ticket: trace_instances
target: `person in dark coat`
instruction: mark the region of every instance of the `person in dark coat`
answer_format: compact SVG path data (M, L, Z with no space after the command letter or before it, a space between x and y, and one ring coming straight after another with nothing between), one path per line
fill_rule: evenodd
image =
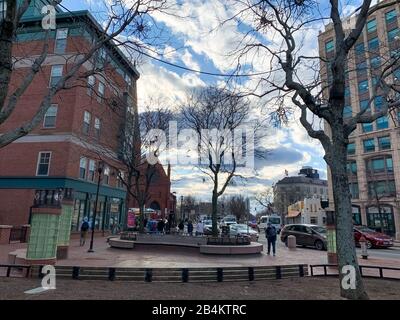
M269 224L268 222L267 227L265 230L265 234L267 239L267 243L268 249L267 254L270 255L271 247L272 246L273 255L275 256L276 252L276 246L277 232L275 227L270 223Z
M188 234L191 236L193 235L193 225L192 221L189 220L188 224L187 225Z
M160 233L163 234L164 232L164 227L165 225L163 219L162 219L158 222L157 226L157 230L159 234Z
M182 234L183 234L184 230L184 224L182 220L181 220L179 224L178 225L179 233Z

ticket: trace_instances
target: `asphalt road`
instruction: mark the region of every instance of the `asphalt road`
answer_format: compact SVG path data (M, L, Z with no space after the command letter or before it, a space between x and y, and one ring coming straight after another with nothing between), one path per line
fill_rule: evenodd
M396 246L398 247L393 247L385 249L381 248L377 249L370 249L368 250L368 254L370 258L377 257L375 258L398 259L399 261L399 266L400 264L400 247ZM266 241L265 236L261 231L260 235L259 242L264 244L266 249ZM281 247L282 247L286 246L281 241L278 234L277 247L277 251ZM361 249L357 248L358 257L359 256L361 255ZM309 247L311 248L306 248L304 249L311 250L317 250L314 248Z

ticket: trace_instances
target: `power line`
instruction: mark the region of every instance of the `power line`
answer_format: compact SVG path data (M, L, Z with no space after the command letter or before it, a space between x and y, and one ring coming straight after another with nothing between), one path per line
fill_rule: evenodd
M223 77L236 77L234 78L243 77L251 77L269 74L278 70L254 73L244 74L234 74L236 73L229 74L217 73L205 71L197 70L173 63L163 59L155 57L152 55L148 53L139 50L139 49L131 47L131 49L149 58L159 62L176 68L195 73L212 76ZM71 11L63 5L59 3L59 6L66 10L68 12L72 15L75 13ZM113 39L113 41L123 44L122 42L116 39ZM80 17L77 18L83 21ZM158 57L159 56L161 55L157 53Z

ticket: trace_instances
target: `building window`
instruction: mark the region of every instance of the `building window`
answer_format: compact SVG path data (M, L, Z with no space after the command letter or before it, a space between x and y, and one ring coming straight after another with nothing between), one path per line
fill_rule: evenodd
M373 130L373 124L371 123L362 123L362 129L363 133L372 132Z
M53 65L51 71L50 83L50 87L54 87L59 81L62 77L63 69L63 65Z
M386 136L384 137L378 137L378 142L379 148L380 150L384 150L391 149L391 143L390 136Z
M350 183L349 186L351 197L354 199L358 199L359 197L359 192L358 183L356 182L354 183Z
M357 55L364 54L365 50L364 43L360 43L356 45L355 48L355 52Z
M104 83L100 82L99 81L98 90L98 102L100 102L100 104L103 100L105 92L105 87Z
M60 54L65 53L67 44L68 30L67 28L62 28L64 29L57 29L56 36L55 47L54 51L56 54Z
M0 0L0 20L4 19L6 16L7 7L7 3L6 0L2 0L1 2Z
M378 68L380 65L380 57L378 56L376 57L374 57L370 59L370 63L372 68Z
M356 66L357 75L360 76L366 75L367 73L367 62L365 61L358 63Z
M357 165L356 161L349 161L347 164L347 168L348 174L355 175L357 175Z
M49 174L49 170L51 158L51 152L40 152L38 158L37 170L36 175L39 176L48 176Z
M376 19L373 19L367 22L367 32L370 33L376 31L377 29Z
M331 40L325 43L325 47L326 53L330 52L334 50L334 42L335 41Z
M348 105L344 107L343 112L343 117L346 118L350 118L352 115L352 109L351 105Z
M316 217L310 217L310 223L312 224L316 224L314 225L318 224L318 218Z
M379 49L379 41L377 37L374 38L368 41L368 47L370 51L374 51Z
M395 38L399 36L399 30L400 29L396 28L394 29L393 29L387 32L388 38L389 43L394 41L396 40Z
M84 116L83 129L83 133L88 134L89 134L90 129L91 115L89 112L85 111L84 112Z
M379 118L376 121L376 126L377 130L387 129L389 126L388 118L387 116L383 116Z
M87 162L87 158L85 157L81 157L80 159L80 163L79 178L82 179L86 179Z
M397 17L397 14L395 9L394 9L390 11L385 14L386 23L391 23L395 21Z
M94 160L89 160L88 178L88 180L93 182L95 178L96 164Z
M124 172L120 172L118 175L117 180L117 187L122 189L123 187L124 189L124 185L123 181L125 177Z
M90 96L94 95L93 94L96 81L94 76L92 75L90 75L87 80L88 83L87 94Z
M360 111L364 111L365 110L367 112L371 112L370 104L369 100L363 100L361 101L360 102Z
M356 150L356 147L354 142L350 143L347 146L347 154L350 155L354 155Z
M56 124L56 118L57 114L58 106L53 104L53 105L50 106L46 113L44 117L43 127L46 128L55 128Z
M363 141L364 152L371 152L375 151L375 145L373 137L372 139L368 139L364 140Z
M362 93L368 92L368 80L363 80L365 81L360 81L358 84L358 88L359 94L364 94Z
M368 183L369 194L371 197L382 196L395 196L396 192L395 181L393 180L386 180L382 181L373 181Z
M375 111L377 112L381 111L383 104L383 98L382 96L379 96L375 97L374 101L375 107Z
M100 119L96 117L95 120L95 121L94 125L96 138L100 138L101 125L101 121Z
M103 179L103 183L107 185L109 185L110 169L107 165L104 169Z

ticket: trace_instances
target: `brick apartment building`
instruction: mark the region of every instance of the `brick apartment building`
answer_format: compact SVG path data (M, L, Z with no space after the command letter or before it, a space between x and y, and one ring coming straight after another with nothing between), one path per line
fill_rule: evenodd
M358 124L356 129L349 138L348 153L348 170L352 200L354 223L366 225L400 239L400 111L378 119L374 123ZM400 31L399 27L400 5L395 4L376 11L368 18L366 26L357 42L348 56L346 81L344 117L354 115L365 107L367 112L378 111L384 100L378 95L374 100L372 105L368 108L368 103L373 95L372 90L376 76L382 72L382 66L389 58L399 54L400 46ZM333 25L329 24L319 36L319 44L320 56L328 59L333 57L335 50ZM329 84L331 77L329 63L321 63L321 77L325 84ZM329 199L333 199L333 194L330 173L328 168ZM354 22L355 16L349 18L343 23L350 28ZM400 74L398 70L393 72L393 81L400 79ZM329 135L329 126L325 125L326 131ZM379 1L380 5L388 1Z
M34 200L35 190L69 188L73 189L74 209L71 229L77 231L84 217L91 217L93 213L97 183L97 167L100 159L105 162L100 189L96 228L109 228L113 221L124 222L126 217L126 191L116 172L124 168L118 158L120 148L119 133L125 122L137 107L136 81L139 77L139 73L118 48L111 44L106 44L93 59L94 63L101 66L102 73L82 79L85 85L78 85L59 92L55 97L41 124L29 134L21 138L0 150L0 224L21 225L29 222L30 210ZM89 11L64 12L57 10L57 29L50 34L49 52L41 69L28 89L20 99L15 110L8 120L0 126L0 133L16 127L22 123L31 119L38 107L50 84L68 69L68 58L86 51L101 28ZM41 28L41 9L46 0L35 0L31 5L21 21L23 26L18 34L13 50L13 56L22 59L15 63L10 89L18 85L30 66L32 58L40 54L43 47L44 32ZM151 193L155 198L149 203L162 209L171 207L170 181L161 166L159 170L162 183L152 185ZM114 97L124 102L114 108L110 108L109 101ZM84 63L82 72L94 67L92 63Z

